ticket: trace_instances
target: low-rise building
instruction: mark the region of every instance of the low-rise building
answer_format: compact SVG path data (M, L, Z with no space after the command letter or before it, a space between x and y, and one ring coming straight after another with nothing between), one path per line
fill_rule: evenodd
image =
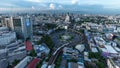
M8 64L9 64L7 59L0 59L0 68L7 68Z
M73 50L75 49L65 47L63 50L63 56L67 59L77 59L78 61L79 57L79 54L78 50Z
M15 66L14 68L25 68L27 65L32 59L32 57L28 56L26 57Z
M105 41L102 37L94 37L94 38L96 45L105 45L106 42Z
M93 47L91 48L92 52L96 53L94 52L98 52L97 48Z
M42 54L47 55L49 54L50 50L46 44L44 43L40 44L42 45L34 45L34 48L37 54L37 56L41 56Z
M7 45L5 49L0 49L0 56L1 54L0 59L7 59L7 62L11 63L15 60L19 60L23 59L26 55L27 53L25 49L24 43L20 40L16 41L8 45ZM20 56L19 57L19 55L20 55Z
M120 68L120 58L115 58L117 59L113 58L108 58L107 60L107 64L108 68Z
M6 46L6 45L11 43L11 42L16 40L16 33L14 32L7 31L3 31L1 32L0 30L0 46Z
M0 49L0 60L6 58L7 56L7 49Z
M25 67L28 68L36 68L37 63L41 60L37 58L35 58Z
M47 63L45 63L40 67L42 68L46 68L47 67Z
M89 53L88 52L84 52L84 60L87 61L91 61L89 58Z
M33 42L37 42L37 41L41 40L42 36L33 36Z
M69 62L68 64L68 68L78 68L78 64L73 62Z
M71 62L68 63L68 68L84 68L84 66L77 63Z
M26 50L29 51L31 51L33 48L31 41L25 41Z
M78 46L77 44L75 48L81 52L83 52L85 48L85 45L83 44L78 44Z

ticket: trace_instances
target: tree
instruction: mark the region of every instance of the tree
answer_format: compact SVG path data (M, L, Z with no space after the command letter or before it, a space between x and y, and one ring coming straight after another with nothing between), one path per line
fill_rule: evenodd
M43 58L36 66L36 68L41 68L42 64L44 60Z
M12 62L12 66L13 64L14 66L18 64L18 63L21 61L16 59Z
M36 68L41 68L41 64L40 66L39 62L36 66Z
M60 54L57 59L55 64L56 64L55 68L59 68L60 67L61 59L62 61L62 56Z
M43 36L44 44L45 42L47 46L51 49L53 48L54 44L50 36L46 35L47 36Z
M98 68L105 68L105 67L104 63L100 62L95 63L97 64Z
M38 55L36 54L34 48L32 51L31 49L30 56L32 56L34 57Z
M58 26L55 24L46 24L46 26L48 29L52 29Z
M99 53L89 52L89 58L91 58L102 59L102 57Z

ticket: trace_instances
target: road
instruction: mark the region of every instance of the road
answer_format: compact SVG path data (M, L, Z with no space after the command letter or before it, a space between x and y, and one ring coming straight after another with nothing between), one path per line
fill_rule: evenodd
M57 57L62 50L65 46L69 46L69 44L74 46L74 45L82 43L85 41L85 37L84 39L83 37L81 41L76 41L64 44L61 46L54 52L49 60L47 67L47 68L51 68L51 65L54 64L55 61ZM75 30L71 29L68 30L75 33L76 33L82 36L84 35L79 32Z
M70 44L71 43L67 43L65 44L64 44L60 47L54 52L49 60L47 67L48 68L49 68L50 65L54 64L55 61L57 57L64 47Z

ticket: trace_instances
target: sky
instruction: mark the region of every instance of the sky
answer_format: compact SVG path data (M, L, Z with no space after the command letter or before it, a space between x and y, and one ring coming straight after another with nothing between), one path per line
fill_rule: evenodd
M98 11L100 12L107 11L111 10L109 11L115 12L120 11L120 0L4 0L0 1L0 10L2 10L8 8L29 8L34 9L49 10L47 9L52 10L60 9L65 10L72 10L81 11L79 10L84 11L94 11L98 12Z

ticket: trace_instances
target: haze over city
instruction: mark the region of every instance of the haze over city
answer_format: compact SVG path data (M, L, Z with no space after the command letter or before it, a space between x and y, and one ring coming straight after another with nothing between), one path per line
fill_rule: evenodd
M118 0L2 0L0 3L0 68L120 68L120 1Z
M110 13L115 14L119 14L120 12L120 1L118 0L18 0L20 1L16 0L4 0L0 2L0 9L1 13L3 10L3 12L6 11L10 11L14 10L15 11L26 10L30 9L33 10L31 9L36 10L64 10L77 11L88 12L93 13L97 13L102 14L100 13L107 14L112 14Z

